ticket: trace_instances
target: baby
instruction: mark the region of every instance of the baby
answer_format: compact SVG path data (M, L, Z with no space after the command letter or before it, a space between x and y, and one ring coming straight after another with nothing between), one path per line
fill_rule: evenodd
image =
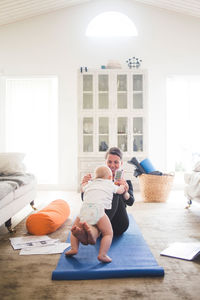
M64 254L67 256L78 254L79 240L73 233L77 227L81 228L84 226L88 226L87 231L89 231L91 235L87 238L90 238L90 244L95 244L97 235L96 236L95 231L97 231L102 234L102 238L100 243L100 247L98 256L98 260L102 261L107 263L113 261L107 254L108 251L112 242L113 234L112 226L108 217L105 213L105 209L111 209L112 203L113 193L122 194L126 191L124 185L116 186L112 181L112 173L110 169L106 166L101 166L95 169L95 179L85 184L82 188L82 192L84 192L84 201L81 208L79 216L77 217L71 230L71 249Z

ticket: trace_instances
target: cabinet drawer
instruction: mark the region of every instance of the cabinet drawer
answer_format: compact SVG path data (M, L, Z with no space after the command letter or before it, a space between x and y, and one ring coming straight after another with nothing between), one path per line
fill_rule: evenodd
M123 170L126 172L130 172L129 173L133 174L134 170L135 169L133 165L129 164L126 162L124 162L122 168L123 166Z
M94 177L94 173L92 172L80 172L80 184L82 181L83 177L89 173L93 174L92 175L92 177Z
M128 172L132 172L133 173L135 169L135 166L131 164L127 163L127 161L124 161L123 165L123 169ZM144 158L143 157L139 157L139 159L137 156L137 158L138 162L142 161Z
M100 160L93 159L96 161L80 161L80 169L83 170L89 170L94 171L97 166L105 164L105 160L104 159Z

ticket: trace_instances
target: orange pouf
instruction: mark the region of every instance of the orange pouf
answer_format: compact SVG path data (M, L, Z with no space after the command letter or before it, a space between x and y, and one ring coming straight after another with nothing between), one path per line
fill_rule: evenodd
M37 235L45 235L53 232L57 230L66 220L69 217L70 213L70 208L67 202L63 200L59 199L52 202L47 206L43 209L38 212L31 215L27 218L26 225L27 229L30 234Z

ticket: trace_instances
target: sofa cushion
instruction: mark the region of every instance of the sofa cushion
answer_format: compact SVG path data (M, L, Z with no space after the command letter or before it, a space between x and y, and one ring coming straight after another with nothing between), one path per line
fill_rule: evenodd
M57 230L66 220L69 217L70 213L70 208L67 202L61 199L59 199L52 202L47 206L38 212L35 213L31 215L27 218L26 223L27 230L30 234L37 235L43 235L51 233Z
M9 175L17 173L24 173L25 171L25 165L23 164L23 160L25 156L25 154L24 153L6 152L4 153L0 153L0 174Z

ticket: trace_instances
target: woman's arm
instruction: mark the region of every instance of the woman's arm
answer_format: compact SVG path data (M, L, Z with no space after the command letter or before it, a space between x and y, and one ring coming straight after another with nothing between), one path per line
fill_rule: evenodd
M133 188L132 184L130 180L125 181L127 182L128 186L128 191L124 193L126 194L122 195L124 196L125 202L128 206L132 206L135 200L134 197L133 192Z
M125 202L125 204L130 205L128 206L132 206L134 202L133 189L133 188L132 184L130 180L121 179L118 181L120 185L124 185L125 189L125 191L122 196L123 196L123 198Z
M80 189L81 193L81 198L83 202L84 187L84 186L88 184L88 182L92 179L92 175L90 174L88 174L84 176L81 183Z
M92 175L89 173L85 175L82 180L81 185L81 186L87 184L89 180L90 182L92 179Z

